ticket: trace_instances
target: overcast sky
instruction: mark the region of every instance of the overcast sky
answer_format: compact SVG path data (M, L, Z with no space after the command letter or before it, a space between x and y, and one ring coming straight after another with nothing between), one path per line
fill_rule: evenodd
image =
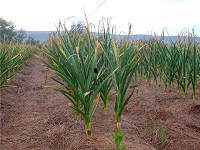
M85 21L84 11L85 11L89 21L90 22L96 25L96 29L99 21L102 17L113 17L112 21L112 25L117 26L117 32L123 31L127 33L128 29L128 23L132 23L132 34L150 34L155 32L159 35L161 33L163 28L167 27L168 31L170 35L178 35L183 29L190 30L194 27L196 35L200 36L200 0L105 0L38 0L0 0L0 16L7 20L12 20L16 25L17 29L21 28L27 31L51 31L56 29L54 24L58 24L59 19L63 21L71 16L75 16L75 18L71 19L66 22L67 26L70 26L72 21Z

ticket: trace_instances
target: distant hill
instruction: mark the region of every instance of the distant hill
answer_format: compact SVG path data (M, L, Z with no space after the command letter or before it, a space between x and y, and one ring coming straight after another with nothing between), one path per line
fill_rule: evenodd
M40 41L40 42L44 42L48 40L49 36L49 34L51 34L56 31L26 31L27 38L29 36L31 36L35 38L33 39Z
M26 31L27 38L29 36L31 36L35 38L35 40L41 41L39 42L44 42L48 40L50 34L51 34L57 31ZM138 40L144 37L146 38L144 39L147 39L151 37L150 35L136 34L138 35L131 35L131 39L136 39ZM178 38L178 36L165 36L165 40L167 43L171 40L170 39L173 41L176 41ZM196 39L200 44L200 37L197 37ZM125 38L125 35L121 35L121 38ZM114 38L114 36L116 37L119 35L112 35ZM159 36L156 38L160 39L161 37Z

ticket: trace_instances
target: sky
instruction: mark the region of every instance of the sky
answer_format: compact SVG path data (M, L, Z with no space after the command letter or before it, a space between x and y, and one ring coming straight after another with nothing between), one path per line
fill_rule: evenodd
M59 21L64 22L69 29L73 21L86 21L85 13L89 23L94 24L94 30L98 30L98 24L102 17L107 18L111 18L112 16L111 24L116 27L117 34L121 32L128 33L128 24L130 23L132 26L132 34L152 34L157 33L159 36L165 28L169 35L179 35L182 31L187 32L192 32L193 27L197 36L200 36L200 0L0 0L0 16L6 20L15 22L16 28L19 29L23 29L27 31L52 31L56 30L56 26ZM70 19L66 18L73 17Z

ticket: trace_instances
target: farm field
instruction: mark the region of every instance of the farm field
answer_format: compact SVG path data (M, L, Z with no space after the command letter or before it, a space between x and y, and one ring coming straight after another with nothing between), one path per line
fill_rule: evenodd
M1 5L7 7L1 7L0 12L0 150L200 150L200 21L199 17L200 11L200 0L141 0L137 1L129 0L124 1L104 0L59 0L55 1L27 0L12 1L2 0Z
M65 149L86 149L115 149L115 145L112 136L115 126L113 119L113 104L114 98L108 101L106 116L102 110L103 104L101 101L95 112L92 122L92 139L88 139L84 131L84 123L83 119L77 124L75 124L75 111L68 106L68 101L62 94L51 89L44 88L47 85L52 85L55 87L59 87L58 83L49 78L52 77L59 79L57 75L53 74L45 68L42 62L36 57L32 57L30 61L24 64L21 71L14 76L13 83L18 88L10 87L2 88L1 99L1 108L2 112L1 117L1 150L16 149L54 150ZM174 90L165 92L163 85L157 89L154 83L149 84L144 81L137 86L131 99L123 111L122 120L122 127L125 134L122 144L126 144L126 149L134 150L139 149L147 150L159 149L159 143L162 138L159 140L159 132L162 127L162 133L166 132L163 149L172 150L200 150L200 87L197 85L195 102L192 97L192 89L189 89L188 93L185 99L182 98L183 93L178 93ZM42 57L42 53L40 52L37 54ZM133 89L129 88L128 93ZM134 86L133 81L130 86Z
M200 51L200 47L193 29L192 33L179 35L177 40L169 43L165 43L165 36L164 30L159 40L156 35L152 36L147 39L143 38L139 40L135 39L131 39L131 27L130 23L128 35L113 37L115 28L111 26L109 19L102 21L99 25L98 33L93 34L90 24L85 25L81 24L75 25L69 30L61 23L54 34L49 36L49 39L43 43L35 42L27 43L2 40L0 44L0 66L1 122L1 148L6 150L11 149L43 149L59 150L63 149L86 150L90 149L94 150L98 149L107 150L113 149L120 150L133 150L138 149L149 150L153 149L164 150L200 150Z

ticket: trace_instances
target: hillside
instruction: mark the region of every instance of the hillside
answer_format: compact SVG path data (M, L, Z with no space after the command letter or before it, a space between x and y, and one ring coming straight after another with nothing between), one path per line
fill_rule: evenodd
M44 42L48 40L50 34L51 34L55 31L26 31L27 38L29 36L31 36L35 38L33 39L40 41L40 42Z

